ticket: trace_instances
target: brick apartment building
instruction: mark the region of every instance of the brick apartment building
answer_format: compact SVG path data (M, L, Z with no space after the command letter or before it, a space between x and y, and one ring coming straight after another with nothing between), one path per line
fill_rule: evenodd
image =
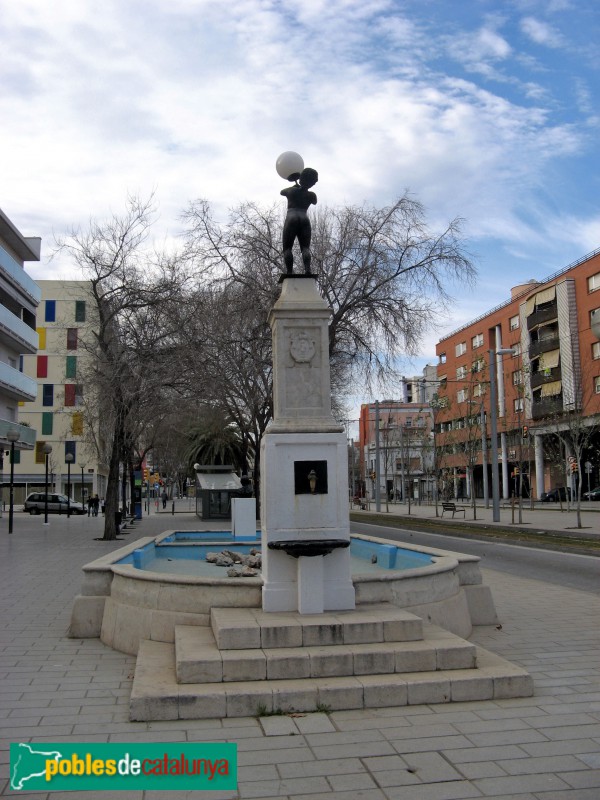
M504 498L520 492L540 498L543 492L577 479L581 473L584 491L600 484L600 345L597 328L600 317L600 249L541 281L532 280L512 289L510 299L439 341L437 347L439 388L434 410L438 465L447 496L483 496L485 459L488 480L492 480L490 461L484 454L490 452L490 350L512 349L513 354L496 356L497 413L501 493ZM572 447L568 440L574 424L586 433L583 447ZM557 435L558 431L566 442L561 453ZM581 471L571 474L571 464L575 461Z
M356 487L357 493L373 498L375 494L375 480L378 449L379 460L380 496L384 498L403 500L408 496L414 499L433 498L434 468L431 400L435 393L437 382L434 368L428 364L423 371L423 375L412 378L403 378L399 390L399 400L380 400L378 411L375 403L361 405L359 423L359 443L360 485ZM377 438L376 416L379 415L379 434Z

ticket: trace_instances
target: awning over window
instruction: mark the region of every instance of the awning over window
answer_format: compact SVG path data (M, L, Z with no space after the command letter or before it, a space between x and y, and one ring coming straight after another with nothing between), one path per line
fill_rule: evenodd
M560 359L560 350L556 349L542 354L539 360L539 365L540 371L554 368L558 367Z
M560 394L562 389L562 381L553 381L541 385L541 397L548 397L555 396Z
M530 316L534 311L537 306L554 301L556 294L556 286L553 285L535 294L526 301L526 316Z

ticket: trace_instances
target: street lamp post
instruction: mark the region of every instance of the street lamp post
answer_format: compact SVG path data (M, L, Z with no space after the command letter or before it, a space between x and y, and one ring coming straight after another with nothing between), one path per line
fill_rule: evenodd
M500 522L499 493L498 458L497 427L497 402L496 379L496 359L497 355L513 355L514 351L509 348L502 348L495 350L489 349L490 391L491 451L492 473L493 522Z
M80 463L81 473L81 499L82 505L85 511L84 487L84 473L85 465L84 463Z
M67 453L65 456L65 460L67 463L68 471L67 494L67 518L70 518L71 512L70 504L71 482L71 464L74 460L74 457L72 453Z
M45 491L44 514L44 524L47 525L48 523L48 478L49 456L52 451L52 446L47 442L43 445L42 450L45 456Z
M19 433L16 429L12 428L7 431L7 439L11 442L10 457L10 485L9 508L9 526L8 533L12 535L13 531L14 494L14 463L15 443L19 438Z

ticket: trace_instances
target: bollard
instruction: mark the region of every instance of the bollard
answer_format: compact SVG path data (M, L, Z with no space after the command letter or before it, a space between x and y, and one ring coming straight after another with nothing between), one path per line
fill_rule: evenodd
M173 499L172 506L172 515L176 514L175 513L175 502Z

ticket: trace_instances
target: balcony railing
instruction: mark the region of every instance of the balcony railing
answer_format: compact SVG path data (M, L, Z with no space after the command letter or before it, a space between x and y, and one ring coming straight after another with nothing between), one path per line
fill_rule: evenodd
M532 402L532 419L535 420L546 418L562 412L563 410L563 405L562 394L542 399L542 400Z
M559 337L557 335L533 342L529 347L528 352L530 359L534 358L542 353L557 349L559 346Z
M561 380L562 375L560 366L554 368L537 372L531 374L530 379L530 385L532 389L534 389L545 383L558 380Z
M528 330L531 330L539 325L543 324L556 319L558 314L556 301L549 306L545 308L537 310L527 317L527 326Z
M37 434L36 430L27 426L18 423L0 419L0 441L5 449L10 448L10 442L7 436L7 432L12 429L18 431L19 437L15 444L16 449L34 449Z
M0 394L5 394L16 400L32 401L36 399L37 395L37 384L35 380L17 370L5 363L0 362Z
M35 354L38 349L38 335L36 331L30 327L4 306L0 304L0 336L7 344L10 349L22 353Z
M29 297L35 306L39 304L41 297L41 289L10 254L0 245L0 267L4 272L8 280L14 284Z

